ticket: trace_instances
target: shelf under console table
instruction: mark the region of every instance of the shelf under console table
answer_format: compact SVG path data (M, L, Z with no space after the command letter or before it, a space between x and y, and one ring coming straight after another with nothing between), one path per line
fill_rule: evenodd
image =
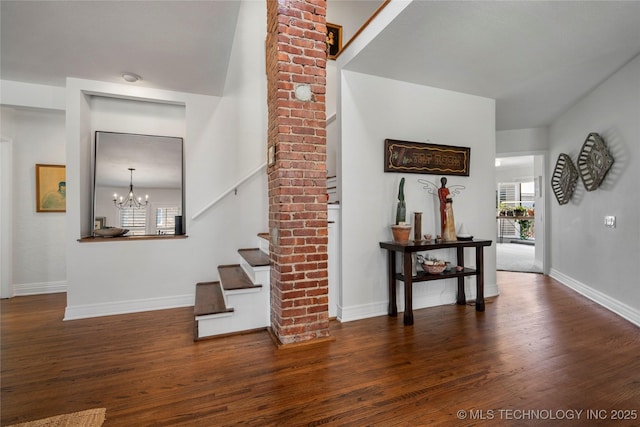
M458 282L456 303L460 305L466 305L466 299L464 285L464 276L476 276L476 311L484 311L485 307L484 300L484 259L483 248L492 244L492 240L472 240L444 242L440 242L422 240L418 241L399 242L393 241L379 242L380 247L388 251L388 275L389 301L388 314L393 317L397 316L396 280L404 283L405 308L404 313L404 325L413 325L412 292L412 283L418 282L456 278ZM416 275L412 275L412 254L427 251L448 248L456 248L456 266L464 266L464 248L475 248L476 269L465 268L461 271L452 270L438 274L432 274L420 272ZM396 253L403 253L403 269L399 274L396 270Z

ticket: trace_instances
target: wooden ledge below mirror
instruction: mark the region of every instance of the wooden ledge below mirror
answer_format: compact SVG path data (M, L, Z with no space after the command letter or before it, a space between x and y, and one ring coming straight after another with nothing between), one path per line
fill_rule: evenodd
M110 242L115 241L129 241L152 240L163 240L184 239L188 238L188 235L135 235L131 236L107 237L99 237L93 236L85 237L78 239L78 242L83 243Z

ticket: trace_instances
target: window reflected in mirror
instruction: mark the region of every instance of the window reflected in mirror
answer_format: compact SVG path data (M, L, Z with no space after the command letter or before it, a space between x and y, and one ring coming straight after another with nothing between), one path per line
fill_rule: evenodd
M100 131L96 131L95 138L94 185L93 216L94 229L119 228L129 230L124 236L147 235L162 235L185 234L184 225L182 219L184 202L183 185L183 139L178 137L143 135Z

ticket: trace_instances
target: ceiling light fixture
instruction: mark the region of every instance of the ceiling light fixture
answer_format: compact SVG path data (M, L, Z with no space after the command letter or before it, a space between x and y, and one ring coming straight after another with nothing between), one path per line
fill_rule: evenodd
M121 74L121 75L124 80L131 83L134 83L140 80L142 80L141 76L137 75L138 74L127 72L125 72Z
M141 197L135 197L133 188L132 177L134 168L127 168L130 172L130 183L128 195L126 199L122 196L118 197L117 193L114 193L113 198L114 205L119 209L142 208L148 205L148 200L149 196L145 194L145 200L143 203Z

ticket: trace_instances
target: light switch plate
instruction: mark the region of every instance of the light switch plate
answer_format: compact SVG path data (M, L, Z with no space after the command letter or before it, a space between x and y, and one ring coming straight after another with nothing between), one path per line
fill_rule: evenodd
M604 225L607 227L611 228L615 228L616 226L616 217L614 216L605 216L604 219Z

